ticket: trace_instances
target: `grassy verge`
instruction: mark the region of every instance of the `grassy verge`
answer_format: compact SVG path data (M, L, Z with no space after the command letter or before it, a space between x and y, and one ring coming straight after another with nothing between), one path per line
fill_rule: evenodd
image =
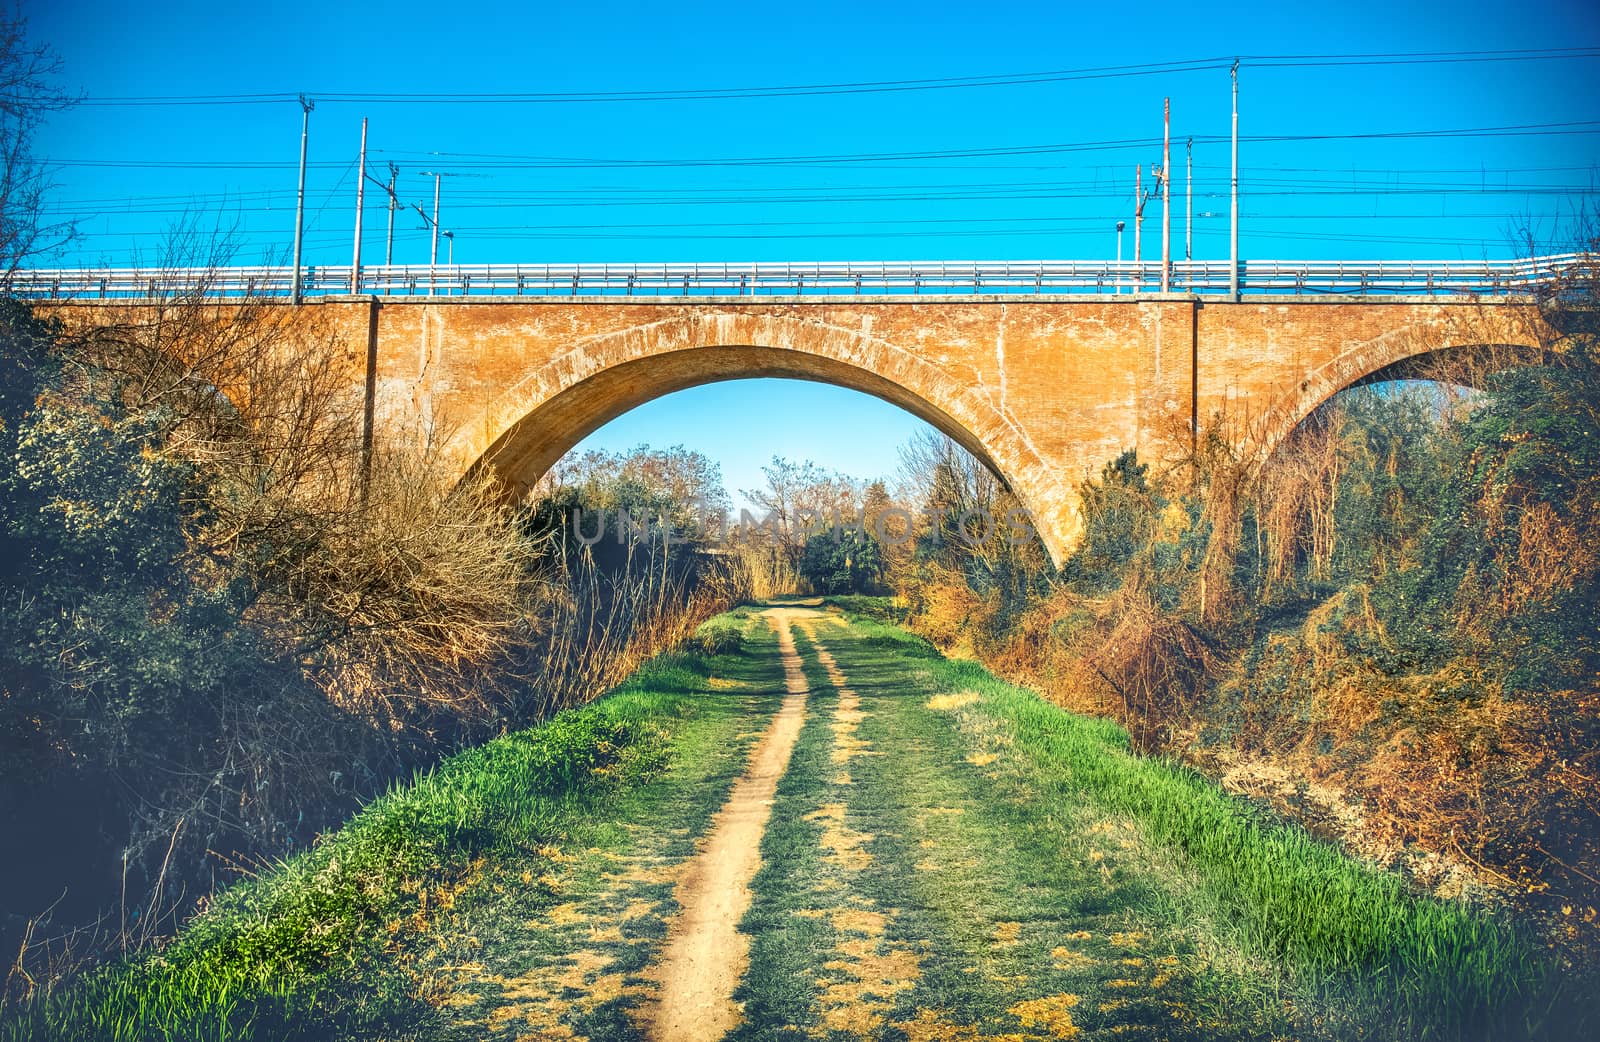
M920 658L928 689L968 697L950 717L968 732L998 736L1008 756L1024 760L1031 800L1039 806L1067 808L1087 802L1102 814L1124 817L1136 825L1141 840L1166 853L1175 870L1199 884L1188 900L1190 910L1204 908L1242 955L1283 965L1299 985L1313 987L1344 1012L1344 1027L1357 1034L1363 1021L1383 1023L1386 1034L1446 1038L1566 1037L1577 1028L1578 1003L1560 993L1551 962L1504 924L1475 907L1414 896L1398 877L1359 864L1299 829L1259 814L1186 768L1130 754L1126 734L1108 722L1077 717L1044 702L1032 693L1000 681L976 664L931 656L924 640L859 616L852 627L863 651L876 647Z
M307 1023L334 1034L359 1038L416 1015L412 978L374 957L441 904L448 906L482 879L486 864L514 863L531 878L543 875L556 844L622 812L627 799L682 760L687 749L703 750L708 730L724 748L736 714L708 712L709 677L731 656L691 655L658 658L604 698L582 709L561 713L542 725L459 754L365 807L342 829L265 875L233 885L161 952L100 969L0 1024L0 1040L296 1037Z
M817 708L780 795L755 886L757 901L744 926L757 938L744 993L749 1021L736 1036L741 1042L798 1038L802 1028L834 1040L878 1037L959 1040L1066 1038L1087 1030L1132 1039L1265 1039L1289 1034L1280 972L1233 957L1168 891L1171 874L1151 869L1162 853L1130 841L1138 833L1126 818L1112 818L1088 801L1041 799L1037 765L1014 749L998 727L957 727L954 711L966 708L937 677L937 655L925 645L859 623L846 629L823 621L810 625L814 638L797 635ZM857 707L847 710L833 680L840 680ZM830 678L821 660L827 652L839 673Z
M821 600L824 607L838 609L856 617L864 617L892 623L902 623L906 618L909 611L901 599L888 596L849 594L824 596Z

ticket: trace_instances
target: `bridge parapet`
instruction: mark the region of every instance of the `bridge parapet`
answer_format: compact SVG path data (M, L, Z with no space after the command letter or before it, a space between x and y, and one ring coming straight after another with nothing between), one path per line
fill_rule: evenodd
M630 298L681 297L866 297L912 295L1084 296L1149 295L1161 284L1160 261L1028 261L784 262L743 263L400 265L362 267L358 279L350 266L310 265L301 272L302 295L367 295L413 297L581 297ZM1588 262L1577 253L1516 260L1366 260L1338 261L1252 260L1241 264L1240 288L1243 295L1286 294L1493 296L1531 293L1579 269ZM180 295L213 298L290 297L295 273L290 267L38 269L13 274L10 292L25 299L148 299ZM1225 261L1174 261L1171 266L1170 287L1181 294L1226 296L1230 291L1230 264Z

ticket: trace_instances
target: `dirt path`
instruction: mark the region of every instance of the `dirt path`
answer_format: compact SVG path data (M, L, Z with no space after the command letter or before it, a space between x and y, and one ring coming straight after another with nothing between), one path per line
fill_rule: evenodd
M655 997L641 1008L641 1026L653 1042L702 1042L720 1037L740 1024L742 1010L732 997L749 964L749 938L737 930L752 901L750 883L760 866L759 850L778 784L786 770L804 721L807 687L790 628L793 616L814 614L803 609L773 608L764 613L777 632L788 694L752 754L748 768L714 818L703 846L685 871L673 895L682 909L671 923L661 957L647 975L659 986Z

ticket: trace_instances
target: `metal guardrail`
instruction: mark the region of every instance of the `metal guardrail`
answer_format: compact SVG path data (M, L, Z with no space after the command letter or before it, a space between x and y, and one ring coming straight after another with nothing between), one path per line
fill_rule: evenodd
M363 266L357 282L350 266L306 266L301 273L302 295L489 296L532 297L579 296L651 297L674 296L852 296L936 294L1127 294L1156 292L1160 284L1161 262L1051 261L917 261L903 262L422 265ZM1561 254L1516 261L1248 261L1241 264L1240 287L1242 293L1344 294L1500 294L1525 292L1590 263L1580 254ZM10 293L25 299L126 299L197 295L212 298L291 296L293 269L285 267L233 267L210 269L44 269L19 271L10 278ZM1216 294L1230 291L1230 264L1225 261L1175 261L1169 274L1172 293Z

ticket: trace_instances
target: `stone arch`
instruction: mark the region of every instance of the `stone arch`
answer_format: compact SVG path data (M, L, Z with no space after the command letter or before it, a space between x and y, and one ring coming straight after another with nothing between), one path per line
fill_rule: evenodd
M1305 375L1297 384L1278 396L1263 415L1257 430L1250 432L1250 440L1262 459L1273 453L1319 407L1340 392L1354 387L1395 380L1432 378L1440 364L1454 359L1478 357L1504 368L1545 364L1555 354L1547 348L1522 342L1420 342L1415 330L1400 330L1352 348Z
M986 395L937 366L869 332L786 315L716 311L684 315L583 340L523 375L487 405L468 428L458 431L445 448L463 472L490 466L511 487L530 485L584 437L612 419L657 397L703 384L734 379L774 377L825 382L870 394L900 407L947 434L988 466L1028 510L1049 553L1059 562L1079 533L1076 490L1063 485L1015 419Z

